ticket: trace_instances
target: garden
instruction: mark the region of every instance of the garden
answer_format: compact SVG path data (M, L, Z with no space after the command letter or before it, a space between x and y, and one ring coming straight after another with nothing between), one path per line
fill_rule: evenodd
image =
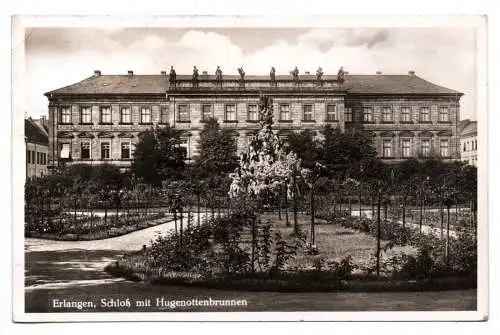
M309 291L314 290L415 290L471 288L476 286L477 260L477 177L475 168L456 162L447 162L436 156L406 160L400 163L386 164L378 160L370 139L358 128L342 133L326 125L319 139L308 131L291 134L283 141L273 129L271 98L262 97L260 107L260 130L246 151L237 158L234 138L214 120L207 123L201 135L200 152L193 165L180 167L174 150L168 146L176 138L173 129L150 131L143 143L159 144L140 147L132 169L135 176L144 176L146 183L155 186L175 217L183 212L187 219L168 234L159 236L148 246L109 265L106 269L111 274L149 283L195 285L224 288ZM151 157L152 148L163 148L157 155L167 154L155 163L144 161L141 157ZM434 227L439 233L434 233L426 227Z

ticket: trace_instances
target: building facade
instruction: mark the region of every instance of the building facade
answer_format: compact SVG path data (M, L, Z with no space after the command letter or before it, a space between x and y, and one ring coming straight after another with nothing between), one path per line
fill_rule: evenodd
M48 128L45 127L44 120L34 120L30 118L25 119L25 133L26 155L26 178L39 177L47 174L48 156L49 149L48 136Z
M466 163L477 167L477 160L478 156L477 151L477 121L472 121L467 119L460 122L460 152L461 160Z
M98 164L108 162L124 168L130 166L134 147L139 133L156 125L169 124L183 131L182 141L187 150L188 158L194 157L197 153L199 134L208 118L213 117L219 120L221 127L233 130L240 149L244 148L255 134L259 121L258 105L260 93L273 97L275 128L279 135L307 129L318 132L327 124L342 130L358 125L371 134L380 157L388 161L437 154L447 159L460 159L458 125L460 110L459 103L462 93L430 83L411 72L405 75L351 75L346 72L342 77L335 75L305 75L235 76L209 75L205 72L198 76L186 75L169 76L164 70L158 75L137 75L130 71L125 75L102 75L100 71L95 71L94 75L78 83L46 93L49 103L49 160L51 165L82 163Z

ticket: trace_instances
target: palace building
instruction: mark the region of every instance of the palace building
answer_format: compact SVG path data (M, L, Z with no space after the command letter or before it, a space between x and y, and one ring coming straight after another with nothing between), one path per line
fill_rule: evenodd
M176 75L172 69L170 74L164 71L157 75L137 75L131 71L123 75L104 75L97 71L90 77L71 85L44 94L49 99L49 164L53 167L66 164L85 163L98 164L106 162L125 168L131 165L134 145L138 140L138 133L154 126L168 124L183 131L182 139L189 160L197 154L199 134L208 118L213 117L219 120L221 127L233 130L240 149L244 148L255 134L259 118L258 105L260 93L273 97L275 129L282 137L291 132L309 129L318 133L327 123L344 131L357 124L371 134L380 157L387 161L438 154L447 159L460 159L460 140L458 128L460 116L460 92L433 84L410 72L403 75L386 75L378 72L374 75L356 75L340 70L338 75L323 75L320 68L316 74L299 75L297 68L289 75L274 75L274 67L270 75L248 76L239 68L239 75L223 75L220 69L212 76L203 71L199 76L196 67L192 75Z
M460 147L461 155L461 160L466 163L477 167L478 152L477 143L477 121L472 121L469 119L460 121L459 126Z
M48 134L47 120L43 118L35 121L32 117L25 119L25 128L26 172L26 178L40 177L47 174L48 152L48 143L49 145Z

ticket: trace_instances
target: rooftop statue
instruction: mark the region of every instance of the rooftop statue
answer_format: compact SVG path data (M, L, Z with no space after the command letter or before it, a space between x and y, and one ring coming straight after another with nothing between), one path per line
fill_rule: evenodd
M297 81L299 80L298 74L299 76L299 71L297 67L297 65L293 71L291 71L291 75L292 74L294 80Z
M176 72L173 67L172 65L171 67L169 76L169 80L171 83L175 83L176 79Z
M322 79L322 77L324 73L321 67L318 67L317 71L316 72L316 79L319 81L323 80Z
M195 65L193 68L193 72L192 77L193 85L194 87L198 87L198 81L199 75L198 70Z
M338 72L338 82L341 84L343 84L345 80L345 73L343 69L343 66L341 66Z
M275 66L271 67L270 76L271 80L274 81L276 80L275 75L276 71L274 67Z
M245 74L244 69L243 71L243 67L239 67L241 68L238 68L238 72L239 74L241 79L244 80Z
M221 79L222 81L222 72L219 65L218 67L217 65L217 68L215 72L216 78L216 80L220 81Z

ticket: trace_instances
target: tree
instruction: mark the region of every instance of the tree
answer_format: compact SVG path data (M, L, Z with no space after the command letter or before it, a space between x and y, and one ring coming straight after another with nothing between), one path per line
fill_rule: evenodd
M333 128L327 124L321 132L323 140L319 142L319 149L318 160L324 167L329 176L337 179L342 180L348 177L359 177L363 168L371 165L376 158L377 154L376 150L373 146L371 138L361 129L348 129L343 133L337 128Z
M314 135L312 131L308 130L303 130L305 131L291 133L287 138L287 150L294 152L301 161L301 165L305 168L311 169L315 168L317 162L319 157L318 144L314 139Z
M199 150L199 154L195 159L195 165L199 168L203 175L207 176L224 173L228 173L234 170L238 164L238 158L236 154L237 149L237 145L235 140L231 133L231 130L225 129L221 129L219 124L216 119L211 118L205 122L204 129L200 132Z
M109 206L109 202L113 194L115 195L115 202L117 206L117 213L118 209L119 203L117 199L118 193L122 186L124 180L123 176L118 167L110 164L104 164L102 165L98 165L94 167L90 181L90 186L99 196L104 205L105 213L104 221L107 222L107 213Z
M180 146L181 142L181 131L173 128L168 125L164 127L156 127L139 134L139 141L136 146L134 153L134 158L131 169L137 178L141 178L145 182L156 186L160 186L163 180L170 178L175 179L180 177L185 167L186 149Z

